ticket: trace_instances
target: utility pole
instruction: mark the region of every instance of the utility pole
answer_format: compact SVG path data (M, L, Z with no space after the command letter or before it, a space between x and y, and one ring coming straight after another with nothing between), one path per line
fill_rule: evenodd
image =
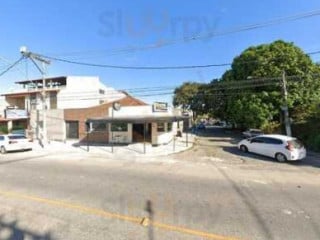
M282 91L284 103L284 107L283 105L281 108L284 114L284 120L286 132L287 137L288 136L292 136L291 127L291 125L289 115L287 100L288 93L287 91L287 87L286 76L285 71L283 71L282 76L281 87L282 85Z
M47 137L46 110L47 110L46 103L46 77L45 79L46 71L46 66L50 64L49 60L44 58L39 54L34 53L27 50L27 47L23 46L20 49L20 53L26 58L30 59L42 75L42 89L41 93L42 99L41 97L42 105L42 138L40 138L42 144L47 141ZM42 67L41 68L37 62L37 61L42 63ZM37 126L39 129L39 122L37 122Z

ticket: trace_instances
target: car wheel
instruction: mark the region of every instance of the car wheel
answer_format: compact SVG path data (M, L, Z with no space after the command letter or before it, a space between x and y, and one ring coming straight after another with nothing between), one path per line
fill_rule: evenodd
M0 150L1 154L5 154L6 152L6 150L4 146L1 146Z
M247 153L248 152L248 148L244 145L241 145L240 148L241 151Z
M277 153L275 156L275 159L279 162L283 162L287 161L287 159L285 155L281 153Z

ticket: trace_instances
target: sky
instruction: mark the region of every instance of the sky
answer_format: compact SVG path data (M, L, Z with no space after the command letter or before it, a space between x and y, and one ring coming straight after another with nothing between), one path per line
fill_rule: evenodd
M320 15L257 29L223 35L218 34L240 27L320 9L320 0L270 0L266 1L246 0L241 1L221 0L200 0L196 1L164 0L160 1L140 0L130 1L121 0L115 1L103 0L63 0L50 1L30 0L2 0L0 16L0 72L21 56L19 50L20 46L27 46L30 51L48 56L89 63L128 66L171 66L231 63L233 59L249 46L267 43L280 39L294 43L306 52L320 51ZM135 92L138 97L150 103L157 101L172 101L172 95L154 95L151 87L166 87L165 94L187 81L206 83L221 76L229 67L222 67L176 70L125 70L73 65L56 61L52 61L48 68L48 76L87 75L99 76L105 85L120 89L147 88L142 92ZM14 88L14 82L26 79L41 78L40 74L31 62L25 61L0 78L0 93L7 92ZM209 34L217 34L205 39L189 40L192 36ZM313 61L320 61L320 55L312 55ZM164 47L165 42L173 43Z

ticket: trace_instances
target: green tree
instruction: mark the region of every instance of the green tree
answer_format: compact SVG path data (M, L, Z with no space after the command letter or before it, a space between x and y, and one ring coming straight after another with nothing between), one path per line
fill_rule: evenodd
M201 100L200 97L200 89L203 84L198 83L194 82L185 82L179 87L178 87L174 90L173 105L176 106L182 106L183 109L190 109L194 111L198 110L200 105Z
M299 48L293 44L279 40L269 44L263 44L258 46L250 47L244 51L234 59L230 69L225 72L220 81L214 81L209 84L207 91L211 91L212 95L220 97L219 107L212 105L212 112L219 116L223 117L244 127L265 127L271 122L281 122L281 117L280 110L283 103L281 95L280 78L284 70L287 76L289 96L288 94L289 111L294 121L305 121L312 112L311 106L313 102L317 101L320 97L319 93L320 87L320 68ZM232 88L225 83L239 81L238 86ZM262 82L270 85L258 84L256 79L262 79L266 79ZM223 82L225 87L219 87Z

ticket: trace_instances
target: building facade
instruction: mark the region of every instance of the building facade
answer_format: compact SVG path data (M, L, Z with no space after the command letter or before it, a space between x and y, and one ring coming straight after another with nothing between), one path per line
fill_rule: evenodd
M27 129L27 135L32 138L39 139L65 141L70 139L82 142L99 143L107 144L112 143L116 143L149 142L153 145L165 144L171 141L175 135L182 132L184 124L183 121L187 119L179 110L171 108L165 103L157 103L153 105L149 105L140 100L133 97L122 91L118 91L101 83L98 77L79 77L69 76L67 77L57 77L45 79L45 89L43 89L43 80L41 79L15 82L21 87L12 92L3 94L2 114L0 117L0 126L7 127L9 132L18 128L23 129ZM118 110L114 108L115 103L121 106Z
M0 127L10 132L16 128L27 128L30 135L34 138L40 138L44 133L44 116L46 127L46 136L53 139L60 140L65 140L67 137L66 125L64 117L64 113L65 109L81 109L93 107L101 105L107 102L115 101L126 97L126 94L104 85L100 81L98 77L84 76L62 76L62 77L45 78L45 88L43 88L43 80L39 79L15 82L19 86L15 90L2 95L2 102L0 110Z
M86 122L88 127L88 133L87 138L90 142L94 141L94 136L97 132L104 133L103 136L104 142L120 144L126 144L138 142L147 142L155 146L169 143L173 140L175 136L180 136L184 130L188 125L189 117L183 115L181 111L170 107L161 108L161 110L156 110L155 105L135 106L122 106L120 101L117 103L120 107L117 109L110 105L108 114L104 116L96 118L88 118Z

